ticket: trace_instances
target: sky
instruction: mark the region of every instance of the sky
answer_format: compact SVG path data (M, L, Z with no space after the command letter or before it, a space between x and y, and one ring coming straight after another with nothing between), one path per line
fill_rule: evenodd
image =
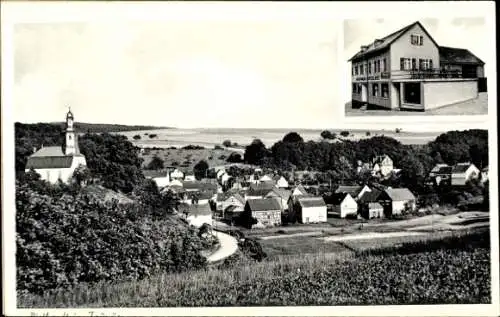
M335 20L323 21L264 20L260 21L170 21L137 22L119 21L115 22L16 24L14 30L14 85L14 120L24 122L62 121L69 105L75 115L75 121L100 123L140 124L181 127L306 127L329 126L339 110L334 107L338 99L337 45L340 26Z
M495 61L491 59L494 46L491 41L491 32L489 32L484 17L467 17L463 18L457 17L421 18L423 19L402 17L403 18L395 18L391 17L391 19L350 19L344 21L344 73L349 83L351 78L350 64L346 61L357 53L362 45L368 45L377 38L381 38L392 33L397 30L418 20L425 27L428 32L439 45L462 48L466 48L478 57L485 62L485 71L488 72L488 67L492 65ZM344 89L343 99L347 102L350 98L350 89Z

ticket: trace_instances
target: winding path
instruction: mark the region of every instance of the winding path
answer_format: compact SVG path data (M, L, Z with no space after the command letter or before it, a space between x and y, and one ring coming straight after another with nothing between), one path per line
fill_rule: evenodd
M214 231L214 235L219 239L220 245L219 249L218 249L207 257L207 261L213 263L224 259L230 256L236 252L238 248L237 240L233 237L225 233L217 231Z

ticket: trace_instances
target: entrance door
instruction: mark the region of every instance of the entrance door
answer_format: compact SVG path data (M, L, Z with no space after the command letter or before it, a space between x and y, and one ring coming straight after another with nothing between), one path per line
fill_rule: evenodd
M361 101L363 102L367 102L368 98L367 99L368 93L367 84L361 84Z
M421 104L420 85L420 83L405 83L404 90L404 101L405 103L416 104Z

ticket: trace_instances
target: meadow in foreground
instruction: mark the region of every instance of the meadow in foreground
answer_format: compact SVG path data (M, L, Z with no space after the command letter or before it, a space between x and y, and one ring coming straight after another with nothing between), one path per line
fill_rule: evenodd
M185 306L246 306L291 305L371 305L406 304L461 304L486 303L491 302L489 233L483 232L465 237L451 237L441 243L407 243L401 247L360 253L356 255L341 255L334 257L317 254L299 257L295 256L284 256L258 263L240 263L230 268L209 268L201 271L155 276L138 282L102 283L92 286L80 285L71 292L58 292L41 296L19 296L18 301L20 307L162 307Z

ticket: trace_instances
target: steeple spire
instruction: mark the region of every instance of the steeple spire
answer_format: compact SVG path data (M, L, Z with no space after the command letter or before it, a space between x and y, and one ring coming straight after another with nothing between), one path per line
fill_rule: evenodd
M74 129L74 117L70 107L68 107L68 112L66 118L66 128L65 149L65 154L68 155L73 155L78 154L78 145L77 136Z

